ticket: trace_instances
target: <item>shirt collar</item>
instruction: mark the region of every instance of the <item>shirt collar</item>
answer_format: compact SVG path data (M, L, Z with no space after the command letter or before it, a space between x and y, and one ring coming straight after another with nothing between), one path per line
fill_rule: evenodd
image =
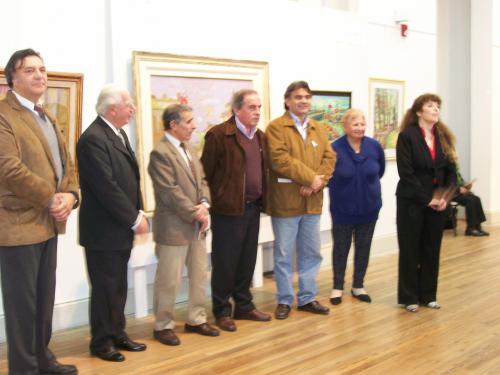
M168 141L174 145L175 147L179 148L181 144L181 141L177 139L177 138L173 136L167 131L165 131L165 135Z
M102 116L99 117L112 129L115 134L120 135L119 129L117 128L112 124L105 118Z
M305 129L306 128L308 127L309 121L309 117L308 119L307 115L302 125L300 118L294 114L290 111L288 111L288 112L295 124L295 125Z
M18 100L21 104L23 106L30 110L34 113L36 114L37 113L34 109L36 104L22 96L13 90L12 91Z
M235 120L237 128L239 129L241 133L251 140L254 136L257 130L257 127L253 127L250 131L250 135L248 132L248 128L243 125L236 115L235 116Z

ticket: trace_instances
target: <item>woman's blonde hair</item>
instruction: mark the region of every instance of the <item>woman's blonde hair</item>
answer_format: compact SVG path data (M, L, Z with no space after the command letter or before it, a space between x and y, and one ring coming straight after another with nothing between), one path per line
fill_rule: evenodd
M353 108L349 108L344 114L341 120L342 125L344 126L350 122L355 118L362 116L366 124L366 121L365 116L362 110Z
M416 98L411 108L407 110L401 124L400 129L401 132L410 127L411 126L419 126L417 112L422 111L424 105L428 102L434 102L441 105L441 99L437 94L427 93ZM435 126L436 132L442 147L443 153L450 161L457 162L457 153L455 147L455 137L449 128L439 119Z

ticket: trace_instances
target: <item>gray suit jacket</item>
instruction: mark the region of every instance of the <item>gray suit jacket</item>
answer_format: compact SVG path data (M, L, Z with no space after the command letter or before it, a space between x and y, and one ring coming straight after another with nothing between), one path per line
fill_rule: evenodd
M155 242L164 245L177 246L186 245L198 238L199 223L194 218L195 208L203 199L210 203L209 192L202 166L197 157L196 151L186 144L188 150L193 160L195 171L194 177L189 167L176 147L164 137L151 153L148 168L148 172L152 179L156 205L153 224L153 234Z

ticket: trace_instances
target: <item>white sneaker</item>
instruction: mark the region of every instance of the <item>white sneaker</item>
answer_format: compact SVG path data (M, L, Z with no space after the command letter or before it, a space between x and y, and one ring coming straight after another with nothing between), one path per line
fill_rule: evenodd
M440 309L441 307L436 301L432 301L427 304L427 307L434 309Z
M406 305L405 308L408 312L417 312L419 308L418 304L409 304L411 305Z

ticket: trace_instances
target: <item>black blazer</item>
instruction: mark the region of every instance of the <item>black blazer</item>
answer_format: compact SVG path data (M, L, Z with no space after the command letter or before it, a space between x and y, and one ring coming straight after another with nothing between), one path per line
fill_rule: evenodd
M79 215L80 245L93 250L127 250L132 248L134 235L132 227L138 216L138 210L142 208L139 171L136 159L124 131L120 129L121 134L125 137L127 147L124 146L121 140L105 122L98 116L80 137L77 146L77 157L82 199Z
M433 160L421 130L418 125L408 127L399 135L396 148L397 166L400 179L396 191L398 197L409 199L426 206L432 199L434 190L438 187L455 186L456 182L455 164L444 156L440 142L438 137L435 138L436 156L435 160Z

